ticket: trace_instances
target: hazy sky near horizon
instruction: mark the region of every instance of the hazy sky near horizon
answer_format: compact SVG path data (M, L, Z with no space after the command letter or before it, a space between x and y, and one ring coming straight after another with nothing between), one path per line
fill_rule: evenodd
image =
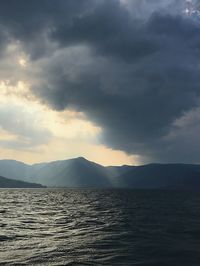
M200 163L200 60L200 2L195 0L50 0L0 0L0 157L25 161L31 163L83 156L90 160L106 165L137 164L151 162L177 162Z

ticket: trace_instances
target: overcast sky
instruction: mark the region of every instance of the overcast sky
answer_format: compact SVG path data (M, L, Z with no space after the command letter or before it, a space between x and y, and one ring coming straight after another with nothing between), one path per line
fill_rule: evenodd
M184 0L19 0L0 0L0 159L7 158L19 160L31 163L83 156L91 160L105 165L138 164L153 162L171 162L200 163L200 6L199 1Z

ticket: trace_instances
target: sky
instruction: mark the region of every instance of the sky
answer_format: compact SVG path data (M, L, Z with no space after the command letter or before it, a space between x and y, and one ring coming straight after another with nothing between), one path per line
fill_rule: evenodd
M200 45L200 2L196 0L48 0L1 0L0 7L0 159L13 159L31 163L67 159L81 156L104 165L141 164L153 162L167 162L200 163Z

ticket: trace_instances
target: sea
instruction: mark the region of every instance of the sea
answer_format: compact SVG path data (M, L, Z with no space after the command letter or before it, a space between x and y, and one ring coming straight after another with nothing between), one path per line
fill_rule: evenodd
M200 265L200 192L196 191L135 190L121 189L40 189L0 189L0 265L103 265L126 265L179 266L186 266Z

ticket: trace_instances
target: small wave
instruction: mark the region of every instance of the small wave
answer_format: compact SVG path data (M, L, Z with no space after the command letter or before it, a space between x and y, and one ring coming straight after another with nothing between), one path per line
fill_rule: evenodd
M11 241L16 239L16 236L12 236L0 235L0 242L9 241Z

